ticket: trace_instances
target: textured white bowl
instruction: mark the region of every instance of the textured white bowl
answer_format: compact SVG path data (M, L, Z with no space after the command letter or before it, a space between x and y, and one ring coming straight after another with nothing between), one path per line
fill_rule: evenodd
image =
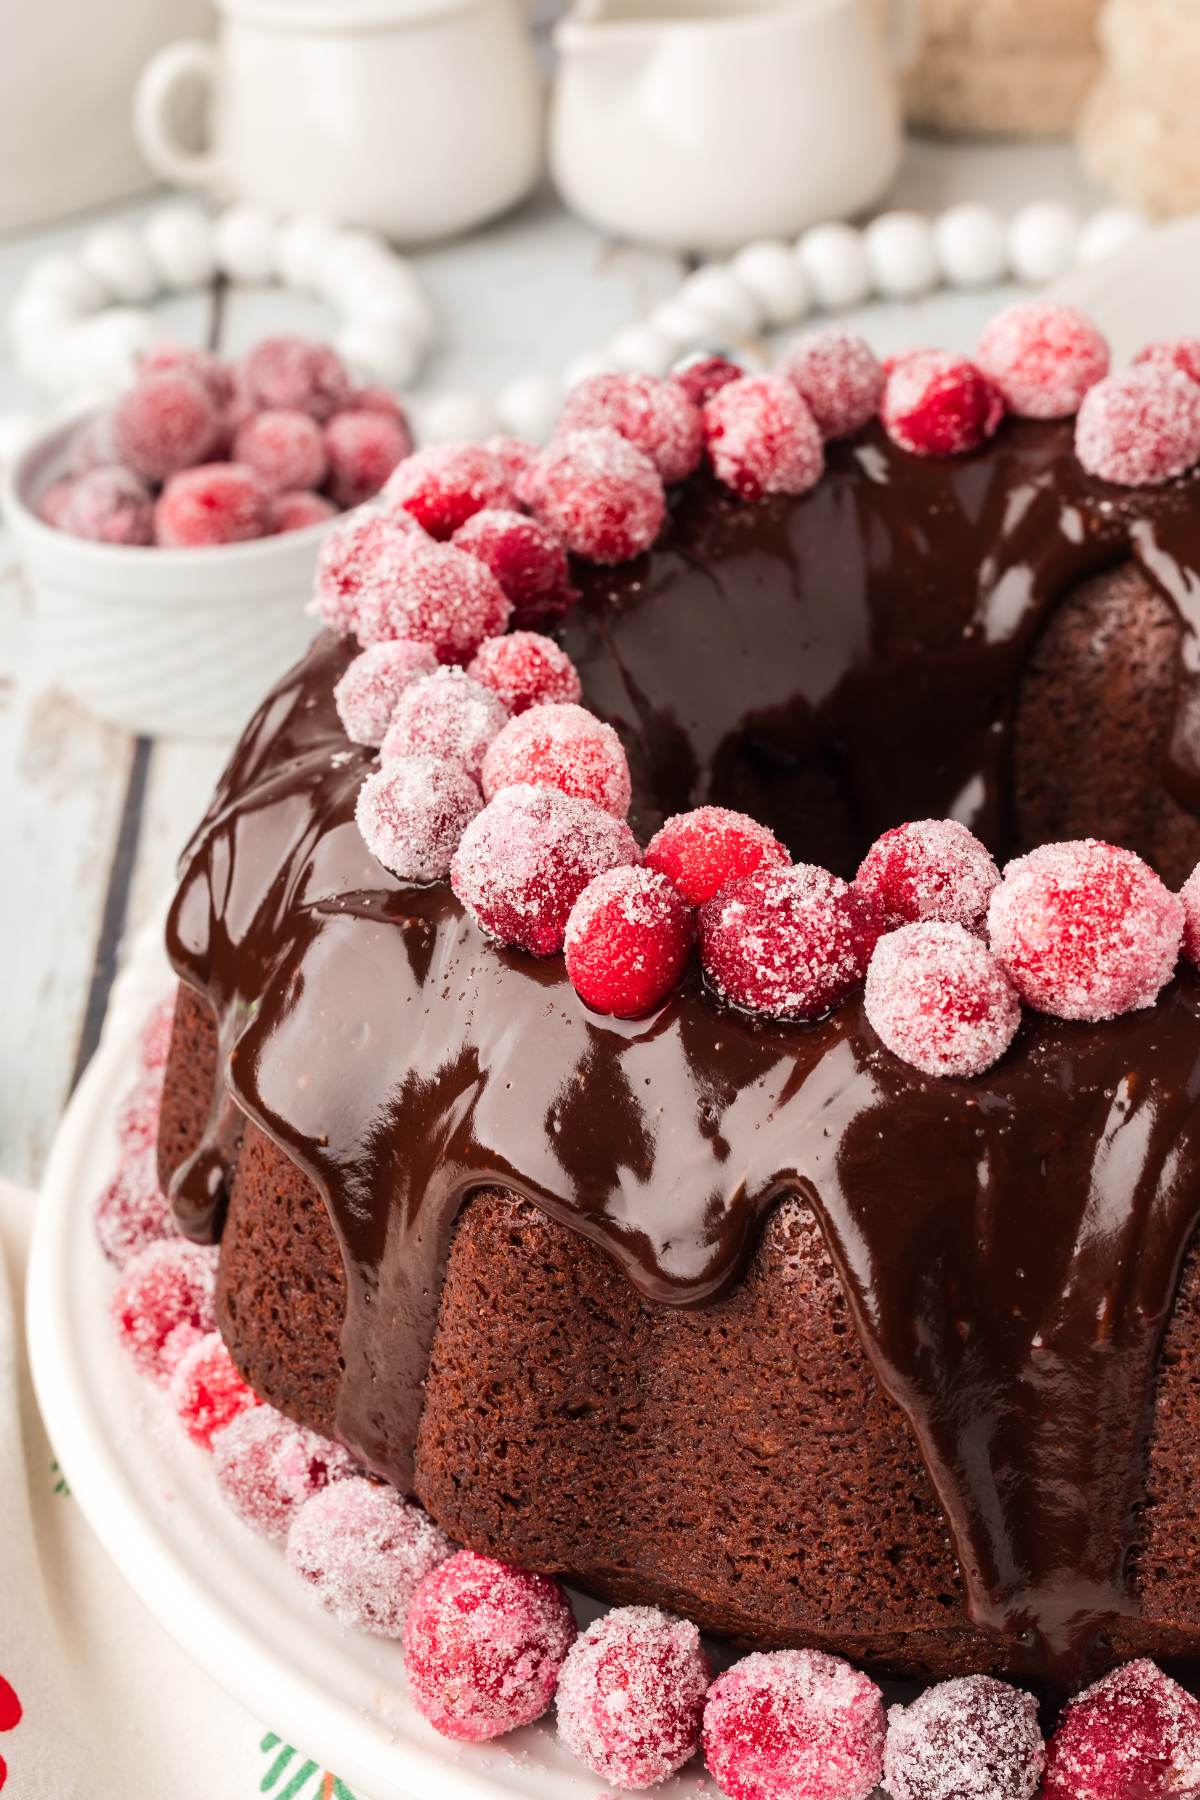
M240 544L194 550L102 545L51 529L35 514L38 497L63 470L66 447L79 420L58 426L33 443L5 473L0 500L34 596L41 651L48 674L102 718L141 735L229 736L240 730L271 684L296 660L314 633L307 613L317 552L327 524Z

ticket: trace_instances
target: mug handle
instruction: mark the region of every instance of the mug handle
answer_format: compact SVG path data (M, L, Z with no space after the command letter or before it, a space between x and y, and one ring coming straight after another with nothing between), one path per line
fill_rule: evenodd
M185 84L195 83L205 90L210 101L216 87L219 62L216 45L198 40L182 40L158 52L143 69L135 93L133 115L134 131L140 151L156 175L184 186L213 187L220 181L221 164L215 149L191 151L178 144L169 125L171 105L175 95Z
M923 48L924 30L921 0L886 0L885 27L885 40L894 66L898 73L904 74L912 68Z

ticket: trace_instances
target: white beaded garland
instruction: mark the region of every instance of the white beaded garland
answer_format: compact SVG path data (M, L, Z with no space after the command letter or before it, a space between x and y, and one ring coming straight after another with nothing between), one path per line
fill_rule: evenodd
M697 269L645 319L624 327L605 348L576 355L559 379L541 374L518 375L490 402L469 389L415 401L422 436L429 441L486 436L499 429L542 442L553 428L564 390L590 375L616 369L663 373L688 351L735 348L750 365L758 360L755 338L762 329L796 324L812 307L833 312L860 305L874 292L891 299L913 299L943 282L960 289L993 285L1011 276L1036 286L1057 278L1075 261L1091 264L1133 243L1151 228L1144 215L1119 205L1100 210L1084 223L1071 206L1043 200L1024 207L1006 224L993 208L972 203L951 207L933 223L913 213L882 214L863 231L832 221L807 230L794 247L773 239L748 244L730 260ZM53 252L31 266L6 319L22 373L61 397L87 390L100 400L126 381L159 331L142 304L161 292L203 286L217 269L236 282L259 284L275 279L323 298L344 315L334 345L360 378L399 387L412 382L436 332L434 316L413 267L372 232L338 227L314 214L275 221L256 206L233 204L211 220L196 206L174 202L153 215L139 233L118 224L91 232L76 253ZM0 419L0 462L28 440L30 414Z
M761 328L763 316L760 304L726 264L710 264L687 276L681 285L680 298L706 320L711 330L733 338L753 336Z
M63 251L38 259L28 270L21 292L52 295L64 302L72 316L81 316L99 309L105 303L106 295L104 287L78 257Z
M500 429L500 421L494 408L481 394L471 390L445 391L415 404L418 433L422 441L432 443L466 440L476 441L494 435Z
M323 217L313 214L300 214L285 220L276 228L273 263L275 274L282 284L301 292L313 292L318 289L323 270L335 245L337 229Z
M169 292L184 292L207 284L214 276L216 265L213 227L207 215L197 206L179 204L163 208L147 224L144 230L144 242L159 283Z
M436 324L429 302L411 272L398 262L380 259L363 259L344 272L338 284L339 299L352 319L366 321L382 321L408 333L419 354L430 348L436 333Z
M552 432L562 405L564 393L563 384L552 376L531 374L516 377L502 388L497 397L496 410L502 430L535 443L544 443Z
M675 343L650 323L630 325L614 336L607 346L607 355L611 368L654 375L664 375L676 359Z
M611 364L602 352L592 350L582 352L570 360L564 368L562 378L565 389L569 391L583 381L595 375L611 371Z
M915 213L898 211L883 215L872 221L863 234L863 244L873 285L886 299L908 300L925 294L937 287L939 272L932 230L928 220Z
M719 340L721 334L714 331L707 316L683 298L675 296L657 305L649 316L649 325L674 345L677 353Z
M225 209L216 219L213 230L216 260L220 271L232 281L250 285L261 285L270 281L273 273L274 223L262 210L247 204L236 204Z
M933 227L935 253L942 276L954 288L971 288L995 285L1004 279L1008 265L1006 229L1003 221L996 209L980 204L965 203L950 208L939 216Z
M159 282L151 256L142 238L130 228L122 225L111 225L92 232L84 240L79 252L81 263L97 280L111 299L127 305L139 305L153 298L158 290Z
M730 268L733 274L744 283L758 304L769 327L783 327L797 323L805 316L809 305L809 284L792 246L779 240L764 240L747 246L732 258Z
M74 327L68 341L72 354L71 387L89 380L111 392L133 381L139 357L162 336L151 315L140 308L114 308L97 314Z
M1076 257L1081 264L1094 264L1124 249L1144 237L1151 228L1147 217L1133 208L1114 206L1099 211L1086 221L1081 230L1076 244Z
M421 353L410 332L387 321L378 319L352 321L335 335L333 341L335 349L356 374L368 381L378 381L391 386L404 387L414 379L420 366Z
M1035 285L1045 284L1063 275L1073 262L1081 227L1080 215L1073 207L1057 201L1039 201L1020 209L1010 222L1008 238L1010 263L1014 276L1020 281Z
M870 293L871 275L861 234L849 225L831 222L813 227L800 238L796 252L816 305L827 311L845 310L862 304Z

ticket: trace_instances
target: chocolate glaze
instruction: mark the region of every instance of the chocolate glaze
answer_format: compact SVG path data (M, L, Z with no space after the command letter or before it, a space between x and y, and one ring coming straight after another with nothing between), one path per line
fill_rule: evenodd
M951 1528L972 1620L1001 1634L1011 1669L1074 1681L1111 1621L1134 1606L1127 1582L1158 1349L1200 1203L1200 981L1182 972L1154 1009L1096 1027L1028 1017L1010 1054L974 1083L929 1080L883 1051L855 1001L807 1028L758 1024L719 1007L694 979L652 1020L626 1025L588 1015L567 984L560 957L537 961L486 942L443 884L419 890L393 882L365 851L352 817L369 754L345 743L330 694L351 649L323 639L267 701L248 731L187 854L168 933L175 968L214 1003L230 1068L205 1141L174 1182L178 1218L192 1237L214 1239L241 1113L262 1126L322 1189L344 1254L348 1290L339 1434L366 1463L406 1486L445 1261L456 1215L473 1190L503 1184L608 1250L643 1294L667 1305L703 1305L737 1280L766 1208L797 1192L814 1206L880 1382L910 1417ZM744 508L698 479L679 496L661 545L635 565L580 573L585 598L565 630L591 705L621 729L634 765L639 821L754 785L805 854L803 794L851 861L880 829L909 817L956 815L1003 853L1014 843L1011 773L1014 697L1027 654L1055 601L1081 577L1133 555L1183 616L1178 706L1162 778L1188 806L1200 806L1195 619L1200 602L1200 516L1194 479L1142 496L1088 484L1069 452L1069 427L1010 425L986 452L944 463L901 456L875 431L833 452L827 479L805 499Z

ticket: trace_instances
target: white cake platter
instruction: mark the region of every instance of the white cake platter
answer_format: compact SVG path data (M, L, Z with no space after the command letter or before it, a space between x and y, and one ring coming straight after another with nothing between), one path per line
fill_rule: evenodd
M1127 362L1144 344L1160 338L1200 335L1200 219L1197 215L1156 231L1124 251L1096 265L1074 268L1055 285L1052 295L1086 310L1109 339L1117 365Z
M147 1608L194 1661L247 1708L369 1800L590 1800L604 1787L559 1746L551 1719L487 1746L455 1745L440 1737L415 1712L407 1693L399 1644L339 1628L287 1566L281 1548L256 1537L229 1511L219 1495L206 1453L190 1443L158 1390L135 1374L108 1321L107 1305L116 1277L96 1246L91 1224L91 1204L117 1161L114 1116L133 1075L137 1033L149 1009L169 988L170 974L156 934L138 948L119 986L101 1045L64 1115L51 1155L37 1209L28 1280L29 1347L34 1381L46 1427L71 1490L108 1553ZM657 1792L667 1800L690 1800L706 1790L699 1764ZM598 1610L581 1600L577 1610L584 1619Z

